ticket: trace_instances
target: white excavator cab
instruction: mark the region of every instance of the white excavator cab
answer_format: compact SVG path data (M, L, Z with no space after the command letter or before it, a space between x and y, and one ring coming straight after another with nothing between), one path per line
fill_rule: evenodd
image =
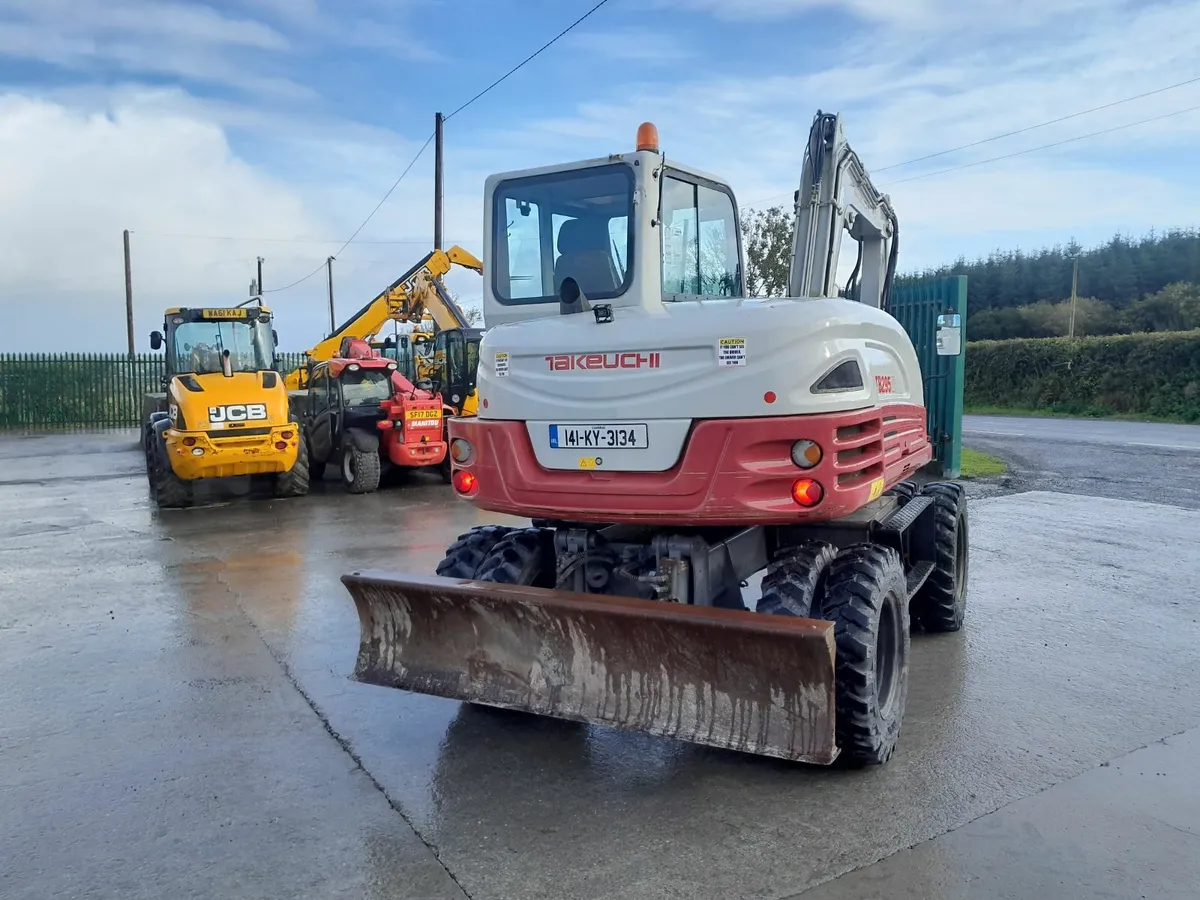
M661 308L663 303L691 299L727 300L744 296L744 268L737 206L732 190L714 177L666 159L658 150L655 128L648 123L639 130L638 150L596 159L492 176L486 183L484 269L484 314L488 327L559 313L559 303L575 297L569 284L564 297L563 282L573 278L586 306Z

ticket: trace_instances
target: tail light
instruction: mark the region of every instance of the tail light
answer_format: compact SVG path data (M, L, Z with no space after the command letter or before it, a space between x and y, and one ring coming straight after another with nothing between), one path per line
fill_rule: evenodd
M792 486L792 495L794 502L803 507L808 508L816 506L821 500L823 496L823 489L819 483L812 479L805 478L795 480Z
M281 432L280 437L284 440L291 440L294 436L292 431L289 430Z
M795 441L791 449L791 457L795 465L802 469L808 469L818 464L822 458L822 450L816 442L805 439Z
M469 441L462 438L455 438L450 445L450 453L453 461L463 466L469 462L473 454L473 448Z
M457 470L453 476L453 483L457 492L464 495L472 495L478 490L478 481L476 477L473 473L462 470Z

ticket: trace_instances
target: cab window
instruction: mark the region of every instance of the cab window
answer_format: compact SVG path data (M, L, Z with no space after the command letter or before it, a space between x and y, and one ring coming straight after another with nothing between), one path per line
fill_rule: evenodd
M613 299L626 292L631 281L630 261L633 244L633 209L634 177L630 166L623 163L503 181L496 189L493 200L494 236L492 274L494 295L503 304L556 302L564 279L573 277L586 297L595 300Z
M665 299L670 295L719 296L742 296L742 280L739 262L739 237L736 216L731 195L725 191L678 175L666 175L663 180L662 197L662 289Z

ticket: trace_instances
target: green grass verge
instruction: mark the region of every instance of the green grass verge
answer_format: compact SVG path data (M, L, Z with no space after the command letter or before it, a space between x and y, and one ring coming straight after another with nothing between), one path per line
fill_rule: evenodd
M1102 412L1069 412L1056 409L1031 409L995 406L977 406L964 406L964 414L977 415L1047 418L1076 419L1105 419L1131 421L1193 424L1180 417L1161 417L1142 414L1129 414Z
M968 479L999 476L1005 473L1008 467L1004 461L996 457L965 447L962 451L961 466L961 478Z

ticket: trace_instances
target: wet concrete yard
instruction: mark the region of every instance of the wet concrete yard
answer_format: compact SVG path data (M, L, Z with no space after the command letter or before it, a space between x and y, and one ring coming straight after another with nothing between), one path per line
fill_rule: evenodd
M347 496L334 481L295 501L247 501L159 515L150 509L140 455L128 433L0 441L0 897L80 897L657 898L820 898L1195 897L1200 879L1200 553L1200 510L1045 490L981 498L972 505L971 588L967 628L960 634L915 638L908 710L897 754L886 767L858 772L787 764L612 731L478 709L351 682L359 624L340 575L362 567L431 572L447 543L473 524L488 521L433 477L369 496ZM1195 459L1180 451L1180 477L1195 476Z

